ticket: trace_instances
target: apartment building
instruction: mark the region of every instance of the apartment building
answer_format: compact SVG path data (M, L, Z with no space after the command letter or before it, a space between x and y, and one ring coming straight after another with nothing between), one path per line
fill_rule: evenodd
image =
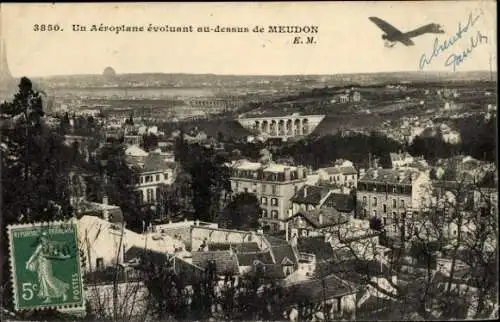
M291 204L291 199L300 188L305 185L307 172L306 168L273 163L251 162L247 160L240 160L235 162L231 166L231 185L233 193L237 193L246 192L255 194L258 198L263 209L262 218L262 222L264 226L269 226L271 230L276 231L284 230L285 226L283 221L289 216L289 211Z
M406 215L423 208L430 202L431 194L431 182L427 173L421 172L412 168L388 169L379 169L370 169L365 172L361 170L357 193L358 217L365 219L376 217L380 218L386 230L389 234L398 232L401 227L403 217L410 218Z

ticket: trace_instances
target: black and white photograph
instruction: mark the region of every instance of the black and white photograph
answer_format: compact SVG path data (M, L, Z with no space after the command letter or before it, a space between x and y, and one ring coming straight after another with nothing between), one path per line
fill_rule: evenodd
M495 1L328 1L117 3L0 3L0 262L0 321L389 321L498 320L497 5Z

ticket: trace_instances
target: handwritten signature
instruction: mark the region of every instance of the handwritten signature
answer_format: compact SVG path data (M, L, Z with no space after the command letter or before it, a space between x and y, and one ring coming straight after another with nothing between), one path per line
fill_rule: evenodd
M463 63L466 58L471 54L474 48L483 43L487 43L488 41L488 37L483 35L482 35L480 31L478 31L475 37L473 36L472 35L470 39L471 41L470 47L469 47L461 53L455 54L451 54L447 59L445 63L445 66L452 66L453 71L456 71L456 67Z
M463 27L461 22L459 22L457 32L452 36L448 39L441 43L440 42L438 37L436 37L433 45L433 49L431 53L428 58L426 54L422 54L420 59L419 66L420 70L423 70L425 66L431 64L434 58L439 57L442 53L446 51L455 44L458 40L462 39L465 34L475 25L479 18L483 15L482 9L479 14L474 16L472 12L470 13L466 24ZM476 47L480 40L481 41L484 40L482 34L475 43Z

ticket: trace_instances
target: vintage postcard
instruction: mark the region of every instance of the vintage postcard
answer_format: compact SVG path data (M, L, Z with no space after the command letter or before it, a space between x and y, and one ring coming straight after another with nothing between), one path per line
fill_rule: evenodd
M497 4L493 1L302 1L248 2L171 3L1 3L0 8L0 170L2 247L1 320L62 320L80 318L88 320L189 321L475 320L498 319Z

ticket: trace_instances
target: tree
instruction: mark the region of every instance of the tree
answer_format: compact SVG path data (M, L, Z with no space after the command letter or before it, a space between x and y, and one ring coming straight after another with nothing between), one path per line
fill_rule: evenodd
M5 233L7 225L34 222L58 220L72 217L72 211L69 200L68 182L71 163L71 157L70 148L65 146L62 137L55 133L45 125L42 101L39 94L33 90L32 82L28 78L24 77L20 79L19 89L12 102L3 103L0 108L4 117L1 124L1 171L2 193L1 211L2 217L1 229ZM8 266L8 261L3 261L2 298L2 306L11 311L13 306L10 280L11 272ZM7 234L1 233L2 247L0 257L7 258L8 246ZM53 311L46 316L55 316Z
M383 229L383 225L381 219L375 216L371 218L370 219L369 225L370 229L372 229L377 231L381 231Z
M158 147L158 138L156 135L152 134L144 134L143 137L143 148L147 151L148 151L157 147Z
M223 211L217 221L221 227L232 229L249 230L253 230L259 227L259 221L262 210L261 210L259 201L255 195L250 193L240 193L236 195Z
M196 218L203 221L213 222L219 215L222 195L224 191L230 191L229 170L224 164L224 160L216 155L211 155L210 151L207 155L203 155L190 166L189 170L192 180L192 202Z
M100 203L105 193L110 203L119 206L123 213L125 222L131 230L142 232L142 222L145 218L145 214L139 209L139 201L135 192L134 185L137 176L137 172L127 164L124 146L118 142L114 141L110 141L99 150L97 160L93 160L89 168L93 175L88 178L88 193L89 199Z

